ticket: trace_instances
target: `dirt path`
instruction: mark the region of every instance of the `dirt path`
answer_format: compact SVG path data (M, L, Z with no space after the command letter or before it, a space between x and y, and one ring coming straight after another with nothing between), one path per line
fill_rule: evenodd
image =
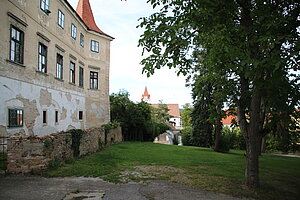
M106 182L98 178L47 178L32 176L9 176L7 177L0 177L0 199L7 200L36 200L73 200L77 199L104 200L166 200L217 200L215 199L224 200L239 200L239 198L235 198L230 196L198 190L190 187L168 182L169 181L155 180L148 181L145 183L138 183L116 184Z

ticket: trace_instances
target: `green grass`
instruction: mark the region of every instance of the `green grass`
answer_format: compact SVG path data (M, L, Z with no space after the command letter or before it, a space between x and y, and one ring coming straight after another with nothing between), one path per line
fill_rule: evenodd
M46 175L51 177L62 176L75 176L100 177L107 181L116 182L122 182L122 171L140 171L134 166L141 166L146 169L140 173L147 173L155 176L160 179L168 180L201 189L228 194L235 196L242 196L263 199L298 199L299 195L300 173L300 159L268 155L263 155L260 159L260 167L261 189L256 191L248 191L244 185L244 174L245 164L244 151L231 151L227 154L217 153L207 148L175 146L148 143L130 142L124 142L105 149L105 150L77 160L73 163L64 165L56 169L49 170ZM132 177L129 175L130 180L139 181L150 178L144 177Z

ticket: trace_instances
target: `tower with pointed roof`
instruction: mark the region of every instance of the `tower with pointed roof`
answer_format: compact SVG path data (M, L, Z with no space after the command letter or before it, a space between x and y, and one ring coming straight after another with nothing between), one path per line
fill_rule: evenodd
M149 103L150 103L150 94L148 92L147 87L146 85L144 92L142 96L142 99L141 100L146 102Z

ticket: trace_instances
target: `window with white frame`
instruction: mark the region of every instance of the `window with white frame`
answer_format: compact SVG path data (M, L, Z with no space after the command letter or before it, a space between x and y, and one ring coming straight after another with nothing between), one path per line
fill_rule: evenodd
M38 54L39 52L38 61L38 71L42 72L47 73L47 46L43 45L45 44L39 43L39 48L38 46L39 51Z
M98 89L98 72L91 71L90 74L90 88L93 89Z
M72 22L71 27L71 37L74 39L76 39L77 32L77 28Z
M79 67L79 86L82 87L83 87L84 83L84 69L81 67Z
M84 46L84 36L81 32L80 34L80 44L83 48Z
M58 25L62 28L64 28L64 22L65 18L64 13L60 10L58 10Z
M24 33L20 30L17 28L13 26L11 26L10 51L10 60L17 63L22 64L23 64L23 58L24 40Z
M63 79L63 56L59 54L57 54L57 58L56 69L56 78L61 79Z
M23 125L23 109L8 109L8 123L9 127L22 127Z
M70 65L70 81L69 79L70 83L76 84L75 83L75 62L74 64L71 60Z
M99 50L99 42L94 40L91 40L91 51L93 52L97 52L98 54Z
M40 0L40 6L41 10L48 14L49 12L49 8L50 0Z

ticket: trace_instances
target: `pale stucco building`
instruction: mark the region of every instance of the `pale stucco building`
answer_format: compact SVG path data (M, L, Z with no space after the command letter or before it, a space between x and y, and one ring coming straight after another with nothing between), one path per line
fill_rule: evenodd
M89 0L79 0L76 11L66 0L0 0L0 91L1 95L0 102L0 129L1 135L10 135L17 134L42 136L68 129L98 127L110 121L109 98L110 43L114 38L100 30L95 23Z

